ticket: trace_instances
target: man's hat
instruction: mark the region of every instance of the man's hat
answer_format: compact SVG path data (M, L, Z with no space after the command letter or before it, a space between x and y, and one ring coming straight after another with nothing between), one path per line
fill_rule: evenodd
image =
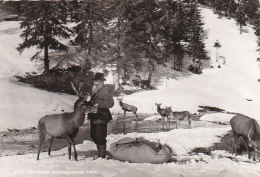
M95 81L104 81L107 79L104 78L104 74L102 73L96 73L93 79Z

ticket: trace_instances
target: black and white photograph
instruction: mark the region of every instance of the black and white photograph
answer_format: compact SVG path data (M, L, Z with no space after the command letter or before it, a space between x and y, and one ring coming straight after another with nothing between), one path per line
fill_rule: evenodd
M260 0L33 0L0 0L0 177L7 177L159 177L256 177L260 175Z

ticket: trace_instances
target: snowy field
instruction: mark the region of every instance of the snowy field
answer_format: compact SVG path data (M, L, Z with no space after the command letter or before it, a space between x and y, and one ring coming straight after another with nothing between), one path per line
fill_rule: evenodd
M210 9L202 8L202 15L208 37L205 42L213 66L216 66L214 42L218 40L222 46L219 50L220 55L226 57L226 65L220 68L203 69L203 74L178 79L166 80L167 84L162 86L158 90L142 92L123 97L125 102L138 106L140 113L156 113L155 103L161 102L163 106L171 106L174 111L189 111L194 114L200 106L214 106L230 112L237 112L247 115L260 121L260 85L257 81L260 77L258 64L256 60L258 56L256 38L251 27L246 27L247 33L239 34L239 28L234 20L220 19ZM36 161L36 154L21 155L0 157L0 176L46 176L78 176L117 177L126 176L141 177L145 176L154 177L161 176L165 177L169 176L238 176L260 176L259 162L248 160L246 155L235 157L224 151L213 151L211 156L203 154L192 155L188 152L197 147L209 147L220 141L220 137L224 135L231 129L229 125L215 127L201 127L189 129L179 129L166 132L154 133L134 133L108 136L108 151L110 144L126 136L131 137L143 137L152 141L159 141L163 144L168 144L173 150L177 162L158 165L129 163L112 160L98 159L94 160L89 157L79 156L79 161L71 161L67 159L67 148L53 152L51 157L42 152L40 161ZM16 51L17 44L21 42L18 22L0 22L0 93L1 97L0 104L0 131L15 128L22 129L37 126L37 122L41 116L48 114L59 113L63 110L70 111L77 97L63 94L56 94L32 88L26 85L16 83L13 78L14 75L22 75L26 72L38 71L40 63L28 61L33 53L33 49L27 51L21 55ZM232 114L218 114L206 115L200 118L206 121L228 123ZM93 143L86 140L83 144L77 145L77 151L88 151L97 149ZM114 114L122 112L115 98L116 105L110 110ZM155 115L149 119L158 119Z

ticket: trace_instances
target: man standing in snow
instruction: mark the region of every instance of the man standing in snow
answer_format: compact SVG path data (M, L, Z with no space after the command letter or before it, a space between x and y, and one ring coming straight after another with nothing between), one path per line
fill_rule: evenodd
M105 79L103 73L96 73L94 79L94 84L92 88L92 94L93 94L92 98L93 104L98 103L98 109L97 113L94 113L88 114L88 119L90 120L91 126L90 130L91 138L97 146L98 152L98 157L100 157L105 158L106 154L106 144L107 128L107 124L111 119L112 121L112 116L110 112L109 108L113 107L114 103L114 101L110 91L104 84Z

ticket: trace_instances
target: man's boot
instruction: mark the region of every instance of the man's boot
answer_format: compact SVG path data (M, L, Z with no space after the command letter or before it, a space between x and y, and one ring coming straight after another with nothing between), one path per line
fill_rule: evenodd
M102 145L100 145L99 150L99 157L104 158L105 158L106 154L106 144Z

